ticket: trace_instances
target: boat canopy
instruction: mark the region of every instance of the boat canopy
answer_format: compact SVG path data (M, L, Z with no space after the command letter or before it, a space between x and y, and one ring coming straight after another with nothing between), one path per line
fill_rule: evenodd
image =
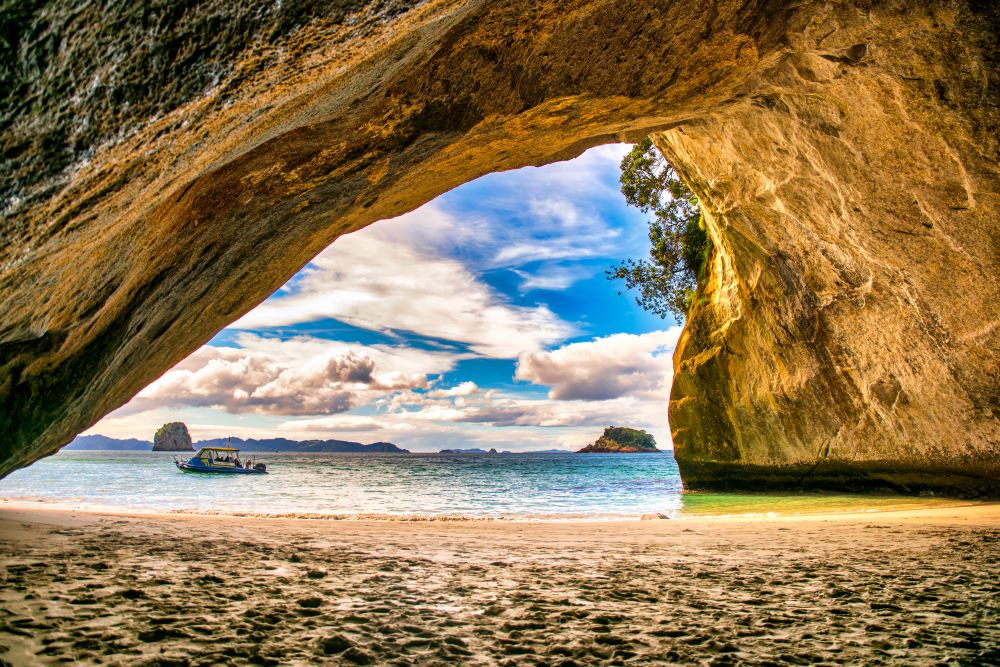
M206 446L199 449L195 456L186 462L175 459L175 464L181 471L244 474L266 474L266 466L262 463L257 463L255 458L248 454L241 460L238 448L228 447L216 447Z

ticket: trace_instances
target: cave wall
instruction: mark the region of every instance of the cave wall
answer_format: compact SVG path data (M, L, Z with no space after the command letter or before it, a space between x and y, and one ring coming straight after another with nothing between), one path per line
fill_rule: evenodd
M656 142L701 194L715 247L710 276L700 290L676 354L670 416L677 458L688 489L815 488L841 490L886 489L966 495L1000 495L1000 233L996 11L989 20L955 11L955 5L897 13L886 9L835 11L809 24L777 61L746 84L752 103L727 109L657 136ZM824 49L833 34L858 46L853 50Z
M337 236L407 211L483 173L570 158L597 144L636 139L650 132L706 202L716 247L711 275L679 346L670 415L685 482L695 486L728 485L737 473L767 487L825 451L830 460L944 471L961 462L961 474L996 479L997 269L996 10L964 2L908 3L558 1L294 2L199 2L114 8L55 0L45 3L13 2L5 16L0 187L0 476L55 451L273 292ZM960 312L946 312L946 300L963 301ZM953 427L943 439L933 425Z

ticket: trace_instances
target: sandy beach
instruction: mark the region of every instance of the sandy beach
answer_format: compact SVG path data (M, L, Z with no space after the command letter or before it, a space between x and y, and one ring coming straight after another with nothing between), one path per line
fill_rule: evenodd
M0 663L14 665L59 664L197 665L424 664L584 665L595 664L1000 664L1000 503L971 506L890 512L793 517L581 522L279 520L193 516L146 516L6 508L0 511Z

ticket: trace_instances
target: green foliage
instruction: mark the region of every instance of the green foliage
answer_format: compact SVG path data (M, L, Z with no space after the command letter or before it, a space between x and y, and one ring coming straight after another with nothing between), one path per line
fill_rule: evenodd
M579 450L579 453L606 453L657 452L655 438L646 431L624 427L608 427L595 443Z
M650 434L644 430L625 427L607 427L604 432L602 437L615 442L624 447L644 449L655 449L656 445L655 438Z
M669 312L680 322L688 310L711 247L711 242L705 231L697 198L653 145L651 139L647 138L636 144L622 160L620 181L627 203L654 217L649 221L650 261L628 259L607 272L609 279L624 279L627 289L639 289L637 304L664 319Z
M642 430L620 426L609 426L593 445L588 445L580 450L580 454L630 452L657 452L656 445L656 438Z

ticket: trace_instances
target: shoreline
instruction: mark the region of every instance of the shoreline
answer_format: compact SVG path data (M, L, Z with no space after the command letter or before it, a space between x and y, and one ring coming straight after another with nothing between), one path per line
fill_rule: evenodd
M501 516L446 514L325 513L319 512L262 512L198 509L172 509L162 510L94 504L77 504L60 500L0 498L0 513L11 511L78 513L97 516L172 518L177 517L225 518L255 520L290 520L339 522L438 523L600 523L671 520L687 522L694 521L761 520L807 518L825 518L835 520L847 517L866 517L945 510L994 506L1000 509L1000 500L981 501L945 498L920 498L892 495L862 496L846 496L842 494L810 494L791 495L759 494L758 498L789 497L808 499L839 498L850 497L860 503L869 497L880 500L899 501L903 507L877 507L865 509L818 509L801 511L771 511L737 512L718 514L679 511L636 514L550 514Z
M169 510L165 511L68 506L56 501L0 501L0 521L8 514L21 514L58 517L84 515L98 520L116 518L170 520L229 520L238 521L376 524L459 524L542 525L619 524L680 522L688 525L693 523L800 522L814 522L855 523L876 517L900 522L981 521L1000 527L1000 501L967 501L957 500L936 506L797 513L749 513L714 515L694 514L666 517L656 514L623 517L593 518L588 516L488 517L453 515L413 515L281 513Z
M993 571L1000 560L1000 502L969 506L803 516L689 518L682 520L582 522L506 521L331 521L168 514L99 513L56 509L0 509L0 659L11 664L189 665L436 664L565 664L734 663L921 664L948 660L962 664L990 664L1000 659L1000 587Z

